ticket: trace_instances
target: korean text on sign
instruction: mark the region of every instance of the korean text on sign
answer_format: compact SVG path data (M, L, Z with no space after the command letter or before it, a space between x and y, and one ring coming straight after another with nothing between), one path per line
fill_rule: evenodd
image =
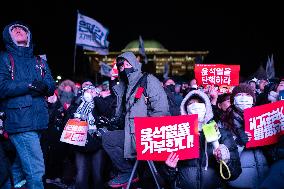
M86 142L88 129L88 125L86 121L79 121L75 119L69 119L65 126L61 136L60 141L63 142L75 145L81 146L85 146Z
M171 116L152 118L135 118L136 143L137 149L137 159L144 160L165 160L171 152L178 152L180 159L186 159L195 158L199 155L198 150L199 144L197 130L197 115L191 115L189 116Z
M233 65L213 64L196 64L194 68L195 76L197 83L197 85L202 86L205 88L208 86L236 86L239 84L239 76L240 66L238 65Z
M245 118L245 130L250 133L251 137L251 140L247 143L246 147L252 147L268 145L273 144L278 142L278 139L280 135L284 133L284 103L283 101L279 101L277 102L261 106L259 106L245 110L244 114Z
M144 154L148 151L151 153L157 152L160 153L163 151L170 152L175 152L182 149L193 147L193 135L190 134L190 126L188 122L185 123L177 124L173 125L163 126L159 128L155 127L154 131L152 128L141 129L141 145L144 146L144 151L143 149L142 154Z

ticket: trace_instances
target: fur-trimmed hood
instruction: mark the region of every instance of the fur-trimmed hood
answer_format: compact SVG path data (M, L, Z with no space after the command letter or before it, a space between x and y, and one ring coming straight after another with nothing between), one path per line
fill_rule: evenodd
M62 81L59 86L58 88L58 92L59 96L64 90L65 85L66 86L70 86L72 88L72 92L75 93L76 91L77 90L74 82L68 79L63 81Z
M5 44L7 51L13 54L17 54L18 56L22 56L29 57L33 56L33 48L32 39L32 35L28 27L28 26L21 22L17 21L6 26L3 31L3 40ZM25 29L26 33L27 31L28 39L27 45L26 47L18 46L11 36L11 31L14 26L19 26Z
M211 103L208 96L203 92L199 90L192 90L186 95L181 104L180 109L181 111L181 115L188 115L187 108L188 101L194 96L198 96L199 97L205 102L206 112L204 122L201 124L204 124L211 120L213 117L213 113Z

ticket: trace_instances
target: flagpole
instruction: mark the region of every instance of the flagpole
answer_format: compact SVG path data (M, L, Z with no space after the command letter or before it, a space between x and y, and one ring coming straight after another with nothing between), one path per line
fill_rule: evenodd
M73 73L75 77L76 67L76 56L77 46L75 42L74 52L73 59Z
M75 77L76 69L76 61L77 47L76 42L77 38L77 34L78 20L79 11L77 9L77 13L76 28L76 34L74 47L73 60L73 74Z

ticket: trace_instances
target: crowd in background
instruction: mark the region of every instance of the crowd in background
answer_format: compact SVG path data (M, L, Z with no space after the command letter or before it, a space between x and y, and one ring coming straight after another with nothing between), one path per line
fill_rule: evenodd
M114 116L114 111L116 104L116 97L111 89L119 80L107 80L100 84L96 84L91 80L86 80L81 83L76 83L70 80L64 80L58 84L57 88L53 96L47 98L49 113L49 128L42 133L41 143L43 148L46 170L45 178L47 185L52 184L64 188L75 186L75 188L88 188L89 183L94 188L103 188L106 182L115 174L115 170L110 161L109 157L103 149L99 140L94 140L91 144L84 147L80 147L60 142L60 137L68 119L73 118L77 108L81 103L85 91L91 91L92 96L94 103L93 114L96 118L103 117L110 119ZM185 107L184 100L190 98L189 94L198 96L204 94L208 95L199 101L204 102L208 96L210 103L205 105L211 106L214 118L216 122L224 122L231 125L226 127L232 129L232 133L238 133L235 123L230 123L230 120L226 120L229 115L238 120L240 129L243 129L243 115L234 105L232 93L218 94L217 90L213 88L204 89L197 86L195 78L188 82L176 83L173 77L160 82L167 94L169 106L174 115L181 115L180 110ZM268 174L274 170L268 170L271 166L275 169L280 169L283 164L283 144L279 143L278 145L242 151L240 157L243 172L236 181L228 182L225 187L230 188L245 188L258 188L262 182L265 186L267 179L277 179L272 175ZM238 93L249 93L253 98L254 105L260 105L274 102L278 100L279 91L284 90L284 81L276 78L271 80L264 79L247 81L234 88L239 90ZM145 178L140 181L140 186L155 187L149 171L144 167L144 172L142 173ZM239 148L243 148L248 139L243 135L243 140L237 141ZM209 183L218 183L218 179L203 181ZM187 167L186 161L179 163L181 167ZM152 182L149 186L147 179ZM244 169L251 169L248 173ZM185 182L186 187L191 185ZM228 135L228 133L224 134L222 132L222 136ZM215 177L219 177L217 172ZM253 180L248 180L251 176ZM192 166L199 167L194 164ZM164 178L171 178L166 176Z
M25 25L14 24L6 28L7 46L18 53L14 54L17 69L14 76L13 66L9 71L4 63L0 65L0 96L5 105L7 117L0 115L4 122L4 128L1 124L1 146L0 150L1 162L8 162L0 166L0 186L6 189L5 183L19 187L42 188L42 173L45 187L73 188L80 189L113 187L117 188L126 187L134 165L136 155L134 123L133 118L137 116L170 116L198 114L198 126L200 150L199 158L181 161L175 153L170 154L166 162L155 162L160 178L160 183L165 188L280 188L284 186L283 179L284 155L283 136L275 145L247 149L246 144L251 138L244 130L244 110L251 107L279 101L280 92L284 90L284 80L277 78L270 79L260 78L243 82L233 88L230 93L220 94L215 86L205 88L198 86L195 79L177 84L174 78L170 78L160 81L152 74L141 73L141 64L132 52L126 52L118 56L116 62L119 72L118 77L113 77L99 84L89 79L79 83L68 79L62 81L57 85L54 93L54 83L47 65L45 75L40 74L43 68L37 65L32 55L27 55L33 49L26 44L31 35L25 39L24 44L13 42L10 34L14 29L30 34ZM77 146L61 142L60 139L64 128L69 119L75 119L87 121L88 125L87 140L85 146ZM155 188L155 183L147 166L141 163L131 182L137 188ZM217 146L206 141L202 127L213 120L221 131ZM20 176L15 174L22 172L14 166L14 162L24 162L28 165L23 166L25 175ZM219 162L225 162L229 171L220 175ZM29 153L27 146L40 148ZM40 145L32 143L40 139ZM39 159L43 156L44 166ZM141 93L137 97L137 91L141 89ZM19 70L23 71L32 75L23 74ZM48 128L45 128L44 122L48 123ZM37 167L28 167L37 163ZM35 163L29 160L34 157ZM32 144L26 145L27 140ZM37 116L31 112L38 112ZM47 105L48 112L44 111ZM15 114L19 116L12 119ZM30 83L21 82L28 80ZM13 140L13 145L8 141Z

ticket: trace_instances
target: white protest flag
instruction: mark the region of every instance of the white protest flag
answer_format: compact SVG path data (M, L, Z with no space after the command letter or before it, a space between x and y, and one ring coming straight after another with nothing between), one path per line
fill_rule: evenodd
M103 62L101 62L99 63L100 67L100 74L108 77L111 77L111 73L112 67L107 64Z
M95 20L91 18L78 13L77 22L76 42L76 46L77 45L83 46L84 49L96 51L100 54L106 55L105 54L109 52L108 51L109 42L107 40L108 33L108 29L107 29L101 24Z

